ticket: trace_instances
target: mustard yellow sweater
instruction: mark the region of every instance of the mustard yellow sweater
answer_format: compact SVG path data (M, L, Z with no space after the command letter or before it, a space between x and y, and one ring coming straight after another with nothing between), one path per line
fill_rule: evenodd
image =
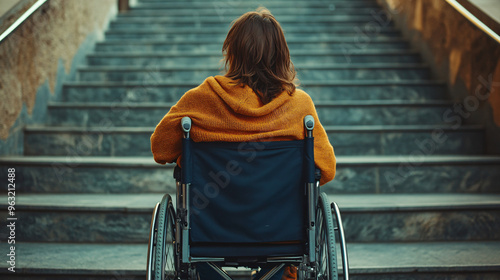
M321 171L322 177L320 182L321 186L335 177L336 161L332 145L330 144L326 133L319 120L313 103L308 94L298 88L291 96L287 93L283 92L265 106L251 88L236 85L235 81L223 76L208 77L201 85L186 92L183 96L160 121L151 137L151 148L155 161L161 164L171 163L179 159L181 152L182 131L180 127L180 121L182 117L189 116L193 123L191 134L193 141L202 142L224 141L229 142L260 141L280 141L304 139L303 117L310 114L314 117L316 124L314 129L315 145L315 164Z

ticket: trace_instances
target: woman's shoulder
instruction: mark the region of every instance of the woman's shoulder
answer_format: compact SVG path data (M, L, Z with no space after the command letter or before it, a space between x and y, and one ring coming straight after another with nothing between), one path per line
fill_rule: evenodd
M208 93L213 91L213 84L216 78L212 76L208 76L202 83L197 86L186 91L183 97L193 98L197 98L201 96L205 97L209 95Z
M296 88L292 95L292 100L296 101L294 102L299 102L303 104L308 104L313 105L313 102L309 94L307 93L303 90L299 88Z
M296 88L293 94L297 96L299 96L299 98L307 98L311 99L310 98L309 94L304 91L304 90L300 88Z

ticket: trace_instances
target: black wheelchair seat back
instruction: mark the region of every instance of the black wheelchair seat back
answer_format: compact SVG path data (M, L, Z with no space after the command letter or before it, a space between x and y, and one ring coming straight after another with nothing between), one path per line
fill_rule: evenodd
M304 153L305 147L303 139L296 141L229 143L225 142L201 143L191 142L191 154L183 158L183 168L192 169L190 192L190 248L192 256L248 257L294 255L302 255L305 251L304 245L306 240L306 199L304 175Z

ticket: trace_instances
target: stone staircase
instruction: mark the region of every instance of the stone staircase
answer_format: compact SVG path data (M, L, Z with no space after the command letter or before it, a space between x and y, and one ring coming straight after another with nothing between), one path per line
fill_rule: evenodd
M433 79L429 69L390 22L377 20L383 13L375 0L285 1L261 1L270 9L283 26L302 86L312 97L338 157L338 172L335 180L322 188L338 203L343 213L353 279L500 279L500 156L486 155L484 129L479 125L459 124L457 114L449 112L457 101L450 100L445 83ZM183 93L201 83L206 76L220 74L221 47L231 21L243 13L260 6L254 1L176 1L140 0L136 7L112 21L104 41L97 44L87 63L78 69L78 80L64 84L63 100L49 105L47 125L25 127L24 157L0 157L0 181L7 186L7 168L16 167L16 274L3 269L0 274L3 279L144 279L148 233L152 208L164 193L175 193L171 167L155 164L151 155L149 138L156 124ZM2 222L7 220L7 192L5 187L0 200ZM0 267L7 268L6 257L10 246L3 241L0 245L3 258ZM0 230L2 240L6 240L10 232L3 226ZM245 279L245 271L233 273Z

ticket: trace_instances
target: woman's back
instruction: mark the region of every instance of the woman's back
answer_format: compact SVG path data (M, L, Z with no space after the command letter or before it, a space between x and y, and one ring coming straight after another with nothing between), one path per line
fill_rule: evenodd
M254 141L278 141L304 139L304 133L301 120L307 115L313 115L317 125L315 131L315 163L322 173L321 185L332 180L335 174L335 156L327 135L319 120L312 100L304 91L295 89L295 70L291 61L288 47L281 27L274 17L266 9L260 9L254 12L248 12L235 21L227 36L222 48L227 70L226 76L208 77L201 85L187 92L170 110L157 126L151 138L151 148L156 162L163 164L180 160L181 152L181 144L182 134L179 128L181 117L189 116L194 124L191 136L194 141L212 142L217 141L235 142Z

